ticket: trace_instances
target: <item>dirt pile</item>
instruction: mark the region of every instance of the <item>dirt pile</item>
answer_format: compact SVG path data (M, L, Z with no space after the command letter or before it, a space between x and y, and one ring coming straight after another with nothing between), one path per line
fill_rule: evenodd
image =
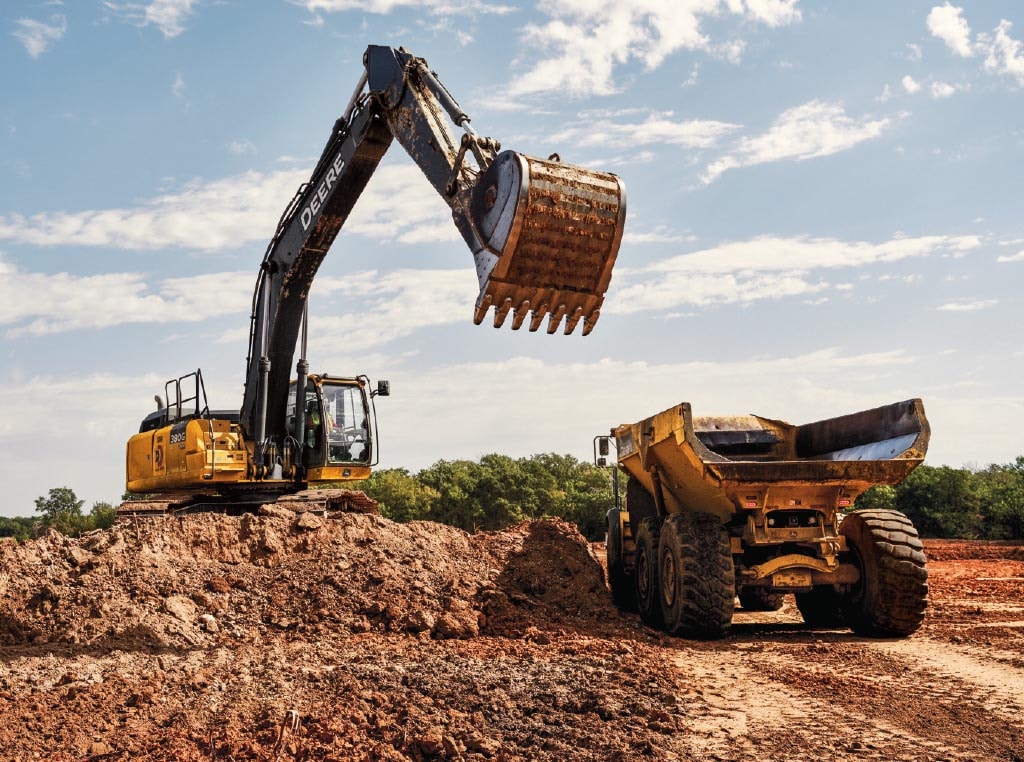
M202 515L141 520L74 541L54 534L29 543L0 543L0 760L545 760L978 759L1017 760L1024 743L1024 662L1024 563L1013 558L1021 546L930 545L932 598L923 630L907 641L870 641L843 631L812 631L803 626L791 599L779 613L737 613L731 636L721 641L699 643L669 638L611 607L600 556L570 525L559 521L528 522L501 532L471 535L431 523L399 525L373 515L292 513L278 508L245 517Z
M329 518L267 506L261 515L234 517L212 515L148 518L75 540L54 533L31 543L0 545L0 640L4 645L62 643L115 647L211 647L231 641L259 642L282 632L304 637L345 637L370 631L415 634L438 639L469 638L482 634L519 637L529 629L571 626L574 618L614 615L606 598L601 567L573 526L557 521L527 523L498 534L470 535L450 527L426 523L397 524L377 516L341 513Z

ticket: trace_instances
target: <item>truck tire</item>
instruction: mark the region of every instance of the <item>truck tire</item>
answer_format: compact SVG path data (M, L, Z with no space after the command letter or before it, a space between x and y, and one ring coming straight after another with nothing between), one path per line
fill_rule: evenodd
M620 512L617 508L608 511L607 516L608 528L606 542L607 574L613 602L621 611L632 612L637 611L636 591L632 577L626 573L622 555L622 542L620 518Z
M740 588L738 595L742 608L746 611L760 612L781 610L783 604L784 593L772 593L765 588L753 587Z
M851 561L859 567L861 578L841 600L843 616L856 634L877 637L905 637L916 631L923 622L928 594L926 559L922 544L912 523L904 514L891 510L858 510L846 516L840 527L840 534L846 537Z
M658 551L663 518L655 516L645 518L640 522L635 542L636 546L636 564L634 577L637 608L643 621L651 627L660 628L662 624L662 615L660 602L661 596L658 568Z
M832 629L844 626L844 620L841 609L841 595L831 586L818 586L808 592L795 594L795 601L805 623L812 629Z
M667 517L662 530L659 549L659 574L661 581L660 601L665 630L671 634L704 639L722 637L728 630L732 621L735 593L735 573L729 537L720 520L714 515L703 513L684 513Z

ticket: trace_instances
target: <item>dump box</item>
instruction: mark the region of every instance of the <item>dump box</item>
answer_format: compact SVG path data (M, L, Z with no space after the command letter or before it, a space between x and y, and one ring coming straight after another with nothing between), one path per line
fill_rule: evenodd
M915 399L799 426L756 415L696 417L685 402L633 424L620 425L600 447L606 453L614 443L618 467L629 476L625 505L609 512L608 553L610 582L616 602L624 608L637 608L646 621L678 634L713 636L724 634L731 622L735 596L747 610L780 608L783 594L793 593L809 626L848 626L870 635L907 635L919 628L926 604L927 574L923 549L913 525L904 515L892 510L852 511L855 499L872 485L900 483L925 458L930 432L922 401Z

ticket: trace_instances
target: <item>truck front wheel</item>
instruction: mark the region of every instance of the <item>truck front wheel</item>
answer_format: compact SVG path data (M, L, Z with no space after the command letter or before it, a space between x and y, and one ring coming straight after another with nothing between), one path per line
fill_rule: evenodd
M626 572L622 552L622 535L619 510L613 509L607 512L608 529L606 541L607 571L609 584L614 604L622 611L633 612L637 611L636 596L636 591L633 580Z
M844 618L855 632L862 635L880 637L905 637L916 631L923 622L928 592L926 559L922 544L912 523L904 514L891 510L862 510L847 515L840 527L840 533L846 537L850 555L860 571L861 578L841 601Z
M663 519L657 516L643 518L640 522L635 542L636 548L635 554L636 566L634 576L636 605L643 621L651 627L660 627L662 623L658 561L658 551Z
M666 631L672 634L701 638L715 638L723 636L731 625L735 594L735 572L728 534L716 516L704 513L682 513L667 518L662 529L659 551L659 572L661 584L661 607Z

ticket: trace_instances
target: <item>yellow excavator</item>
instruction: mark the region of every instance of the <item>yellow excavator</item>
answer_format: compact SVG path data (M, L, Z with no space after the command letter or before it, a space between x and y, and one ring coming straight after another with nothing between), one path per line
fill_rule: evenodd
M157 410L146 417L126 447L127 490L150 499L125 502L122 513L219 508L232 513L281 499L331 503L331 490L304 491L311 485L367 478L378 454L373 398L390 393L386 380L372 385L367 377L311 374L307 356L307 297L317 270L393 139L400 143L451 209L454 223L473 254L480 290L472 318L479 325L493 306L495 328L511 316L511 327L536 331L547 316L547 333L572 333L580 323L586 336L597 322L623 232L626 190L617 176L561 162L557 154L541 159L502 149L498 141L476 134L469 118L427 64L402 48L370 46L363 57L364 71L346 110L336 123L309 181L301 185L283 214L260 267L253 297L245 388L240 410L210 410L200 370L167 382ZM338 490L340 503L359 502L348 491ZM298 343L300 359L292 365Z

